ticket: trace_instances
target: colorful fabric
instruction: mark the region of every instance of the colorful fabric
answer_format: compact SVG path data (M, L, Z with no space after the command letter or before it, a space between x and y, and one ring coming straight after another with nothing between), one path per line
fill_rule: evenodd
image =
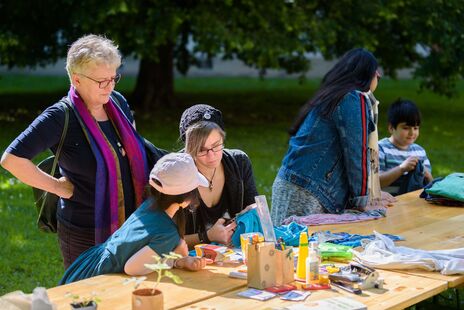
M362 245L362 240L373 240L376 238L376 234L366 235L352 234L344 232L340 232L338 233L331 233L332 237L333 239L326 241L328 242L341 245L354 247L358 247ZM392 241L397 241L404 240L404 238L398 235L386 234L382 234L386 237ZM325 233L330 233L329 231Z
M232 244L236 247L240 247L240 234L251 232L263 232L257 211L254 209L252 209L247 212L243 214L237 216L236 221L237 226L234 233L232 237Z
M275 234L277 239L282 238L284 241L286 245L292 246L296 247L299 246L299 237L301 232L308 232L308 227L294 222L292 222L287 225L283 225L278 227L274 226ZM311 241L315 241L316 240L315 239L311 239L310 237Z
M429 188L425 190L428 194L430 194L456 200L457 201L464 202L464 173L452 173L444 178L444 179L440 181L435 183Z
M424 199L428 202L434 204L444 206L464 206L464 202L459 201L452 199L427 193L427 189L431 188L434 184L444 179L440 177L436 178L431 182L425 186L424 191L423 190L419 197Z
M373 235L366 235L350 234L345 232L335 233L330 233L330 231L320 232L309 237L309 241L330 242L335 244L339 244L347 246L356 247L361 245L361 239L367 239L372 240L376 237ZM236 221L237 223L237 227L232 237L232 244L236 247L240 247L240 234L254 232L263 232L257 211L253 209L237 217ZM299 236L301 232L308 232L308 229L306 225L301 225L295 222L291 222L287 225L283 225L278 227L274 226L275 235L277 239L282 238L287 246L299 246ZM385 234L393 241L404 240L401 236ZM322 239L321 232L325 240L318 240Z
M76 115L81 121L83 125L85 133L97 163L96 178L95 205L95 240L96 244L102 243L114 232L120 227L125 220L124 203L124 198L123 194L119 168L115 151L105 137L98 124L92 116L83 101L77 93L74 87L71 86L68 96L75 107ZM141 204L143 191L148 179L148 170L143 141L123 113L111 99L110 99L105 108L109 118L112 122L120 137L122 145L128 157L131 171L136 201L136 205Z
M282 224L288 224L292 222L295 222L299 224L311 226L333 224L340 224L352 222L358 222L378 219L386 216L386 209L379 209L377 210L370 210L362 212L355 210L346 210L346 212L342 214L313 214L305 216L292 216L284 220Z

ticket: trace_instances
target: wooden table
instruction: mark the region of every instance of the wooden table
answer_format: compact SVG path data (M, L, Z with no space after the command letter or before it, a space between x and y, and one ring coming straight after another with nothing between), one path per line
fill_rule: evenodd
M165 308L169 309L187 305L223 294L246 286L246 281L242 280L229 278L228 275L230 271L236 269L236 265L219 267L212 264L205 269L197 272L191 272L180 270L173 270L173 272L179 275L184 283L176 286L170 279L163 279L158 288L163 291ZM70 307L71 298L65 296L67 292L78 295L82 297L89 296L94 291L101 301L97 308L102 310L107 309L121 310L131 309L131 293L134 289L131 284L123 285L123 280L131 277L121 274L111 274L98 276L69 284L49 289L48 292L50 300L58 305L58 309L64 309L68 310ZM153 287L154 274L150 274L148 278L140 287Z
M464 209L432 205L418 198L420 191L398 197L398 202L387 211L387 217L378 220L338 225L330 225L309 227L309 231L324 230L362 234L371 234L375 230L381 233L398 234L407 239L396 244L428 250L464 247ZM237 266L207 266L207 269L198 272L174 271L180 275L185 283L177 285L166 279L158 287L163 291L166 309L185 307L196 309L203 307L207 309L260 309L264 307L281 306L288 304L277 298L264 302L239 297L235 294L246 287L246 281L229 278L227 274ZM412 305L444 291L449 287L455 287L464 283L464 276L443 276L437 272L415 271L392 271L378 270L386 282L384 290L373 289L364 291L363 295L359 296L337 289L337 291L314 291L307 301L343 295L359 300L372 309L398 309ZM94 290L101 300L98 309L130 309L132 286L121 284L127 276L119 275L104 275L49 289L48 293L52 301L58 305L58 309L69 309L70 298L65 297L66 291L82 296L87 296ZM154 275L150 275L141 287L150 287L153 283Z
M397 246L398 245L427 250L435 250L457 248L464 247L464 208L460 207L447 207L435 205L429 203L419 197L421 190L402 195L397 197L398 201L391 207L387 211L387 217L382 219L355 223L331 225L315 226L309 227L309 231L312 232L319 230L329 230L332 232L344 232L367 235L372 234L374 230L381 233L400 235L407 240L396 242ZM417 270L396 270L399 272L442 280L448 282L449 287L455 287L464 284L464 275L450 276L441 275L439 272L432 272Z
M311 295L304 302L309 303L321 299L341 296L345 296L359 301L366 305L369 309L401 309L415 304L421 301L431 297L447 289L447 283L444 281L388 271L379 270L380 275L385 281L384 289L374 289L364 290L362 295L356 295L337 288L330 290L312 291ZM277 296L264 302L238 296L237 293L245 289L240 289L204 301L187 306L181 309L200 309L204 310L209 309L229 309L252 310L276 307L283 307L296 303L280 300Z

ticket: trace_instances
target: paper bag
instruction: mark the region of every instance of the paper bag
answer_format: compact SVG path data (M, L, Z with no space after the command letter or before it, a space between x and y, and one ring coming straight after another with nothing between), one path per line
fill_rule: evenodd
M294 257L292 247L282 251L280 250L276 250L276 285L282 285L290 283L294 281Z
M276 252L274 242L261 242L263 243L251 244L248 245L247 262L247 276L248 286L259 289L264 289L276 285Z

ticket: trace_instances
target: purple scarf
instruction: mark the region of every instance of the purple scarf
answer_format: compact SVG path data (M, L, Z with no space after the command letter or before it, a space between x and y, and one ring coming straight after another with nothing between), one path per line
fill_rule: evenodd
M95 240L96 244L102 243L121 226L125 219L124 201L123 196L121 178L119 168L119 162L115 151L109 143L100 128L97 122L92 116L87 107L72 85L68 95L75 108L77 113L76 117L80 118L83 129L90 144L90 146L95 156L97 169L96 173L95 204ZM144 188L148 180L148 170L145 151L143 141L120 109L110 98L105 107L108 116L114 125L128 158L137 206L142 203L142 196Z

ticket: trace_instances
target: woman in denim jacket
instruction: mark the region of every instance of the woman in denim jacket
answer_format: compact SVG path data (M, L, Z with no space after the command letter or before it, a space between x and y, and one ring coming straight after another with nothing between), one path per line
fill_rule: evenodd
M369 160L368 135L375 130L371 104L367 92L376 90L379 76L377 59L367 50L358 48L348 51L323 78L321 86L313 98L302 107L290 131L289 147L273 185L271 217L275 225L280 225L285 218L294 215L300 216L319 213L341 213L348 207L364 207L369 203L368 194Z

